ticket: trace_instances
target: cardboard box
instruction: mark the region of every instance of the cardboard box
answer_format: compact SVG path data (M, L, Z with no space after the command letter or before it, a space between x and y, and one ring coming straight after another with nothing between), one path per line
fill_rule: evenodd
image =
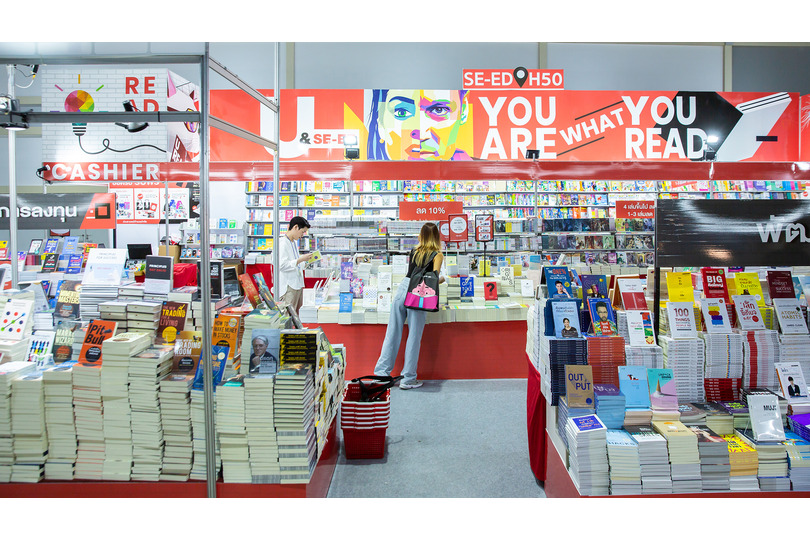
M175 263L179 263L180 257L180 245L168 245L168 254L166 250L167 246L163 244L159 244L159 256L169 256L173 257Z

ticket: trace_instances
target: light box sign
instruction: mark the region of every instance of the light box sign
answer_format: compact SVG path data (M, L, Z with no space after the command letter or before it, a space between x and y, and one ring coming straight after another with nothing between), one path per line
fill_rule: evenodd
M463 212L463 203L459 201L399 201L399 219L402 220L438 221L447 220L450 214L458 214Z
M804 266L810 258L810 200L702 200L675 199L657 201L655 230L657 235L657 267L679 266L724 267L735 264L750 266Z
M24 194L17 194L18 229L115 229L115 195L111 193L94 194L90 193L58 194ZM10 226L10 204L8 195L0 195L0 227L7 230Z
M615 218L634 219L651 219L655 217L655 201L618 200L615 202L616 212Z
M528 149L538 150L540 160L603 161L741 161L797 161L799 156L799 93L680 91L604 91L528 90L520 89L405 90L385 89L282 89L279 140L281 160L345 160L341 136L358 135L359 160L524 160ZM273 140L273 116L254 99L240 91L211 90L211 114ZM272 156L268 150L219 130L211 130L211 161L267 161Z

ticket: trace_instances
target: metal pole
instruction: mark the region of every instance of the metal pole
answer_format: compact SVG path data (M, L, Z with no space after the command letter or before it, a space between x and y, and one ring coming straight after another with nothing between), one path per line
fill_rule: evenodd
M165 198L164 203L165 234L166 256L169 256L169 197L168 180L164 179Z
M276 301L280 298L279 283L279 188L279 165L280 143L279 133L280 131L280 86L279 82L280 66L280 51L279 42L275 42L274 90L274 97L276 105L276 110L274 118L274 139L278 146L273 155L273 258L273 294Z
M203 361L206 463L207 496L215 499L217 478L216 463L216 436L214 418L214 403L213 372L211 354L211 334L212 324L210 312L211 303L209 233L210 214L209 171L209 126L208 122L209 112L209 43L206 42L201 67L200 130L200 146L202 153L200 157L200 175L199 179L200 189L200 278L199 282L203 312L202 352L200 361Z
M18 227L17 206L16 175L16 131L7 129L8 137L9 179L9 258L11 261L11 284L12 288L17 288L18 284L19 276L17 253L18 249L17 242ZM14 65L7 65L8 79L8 94L13 100L15 97L15 90Z

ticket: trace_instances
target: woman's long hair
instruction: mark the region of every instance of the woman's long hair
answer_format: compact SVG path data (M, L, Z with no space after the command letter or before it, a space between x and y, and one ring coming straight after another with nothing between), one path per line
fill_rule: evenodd
M441 239L438 227L435 223L429 222L422 226L419 236L419 244L414 250L414 261L417 266L423 266L432 253L441 251Z

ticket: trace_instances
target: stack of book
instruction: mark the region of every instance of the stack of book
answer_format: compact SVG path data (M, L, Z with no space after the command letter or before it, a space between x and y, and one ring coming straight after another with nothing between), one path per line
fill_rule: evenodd
M810 413L805 413L801 414L788 415L789 429L795 433L800 437L806 440L810 440Z
M658 339L664 355L664 368L672 369L679 402L684 403L695 401L703 401L705 397L704 390L703 370L704 362L704 342L697 338L674 338L660 334Z
M28 375L35 371L36 365L30 362L20 361L12 361L0 365L0 482L11 482L12 468L14 461L14 439L12 431L12 409L11 405L12 395L12 384L14 380Z
M569 453L569 471L576 487L581 495L592 496L608 495L610 486L608 461L607 456L607 429L596 415L587 415L568 419L566 427Z
M141 300L144 295L144 284L136 282L128 282L126 283L122 283L118 288L118 299L125 302Z
M275 375L257 374L244 380L245 390L245 420L250 461L250 468L253 483L280 483L279 450L274 419L273 396Z
M639 425L629 426L624 428L638 445L639 460L641 468L642 494L672 494L673 490L666 439L654 430L651 425Z
M223 481L227 483L251 483L252 479L249 458L249 453L245 419L245 387L240 381L227 382L217 389L216 430L219 437L223 476Z
M111 285L89 283L83 282L80 292L80 316L82 321L87 321L102 318L99 305L103 303L113 301L118 298L118 284Z
M0 339L0 352L4 361L17 362L27 361L27 355L30 345L30 332L29 335L18 340L4 339Z
M680 416L680 420L686 427L705 424L706 414L704 408L700 407L693 403L683 403L679 405L678 409Z
M770 330L744 331L740 330L743 340L744 361L743 382L743 388L758 387L777 389L779 385L774 364L780 361L780 350L779 335L776 331ZM805 355L810 354L810 348L804 351Z
M793 491L806 491L810 490L810 442L800 437L792 431L785 431L786 440L782 443L786 446L789 466L789 476Z
M100 319L112 321L117 321L117 332L123 332L127 331L127 301L116 300L114 301L103 302L99 304Z
M148 334L154 342L156 336L162 305L162 303L142 301L134 301L127 304L127 326L130 331L140 332Z
M722 401L717 403L724 408L728 414L732 415L733 425L734 429L744 429L750 426L750 417L748 408L741 401Z
M644 347L632 346L626 345L625 350L626 366L642 366L648 368L664 368L664 360L663 349L659 346Z
M669 454L673 493L686 493L699 492L702 488L701 478L700 457L697 444L697 438L694 432L689 429L679 421L653 421L653 428L666 439Z
M787 447L780 441L767 441L757 440L757 437L751 429L738 429L734 431L738 437L756 451L758 459L757 477L761 491L790 491L790 482L788 474L788 466Z
M707 427L720 436L726 435L730 435L734 433L734 422L733 415L729 413L727 409L717 402L708 402L704 403L692 403L691 405L702 409L705 413L705 423Z
M699 332L699 336L705 341L705 357L704 378L705 400L710 401L725 401L737 399L743 376L743 354L742 337L739 333L725 334Z
M624 424L626 399L617 386L609 384L602 384L594 383L593 385L595 400L595 412L609 430L614 430L621 429Z
M729 491L730 462L728 442L705 425L693 425L688 428L696 435L700 459L700 467L702 487L702 491L706 492L713 491Z
M314 366L307 364L293 364L281 368L276 375L274 390L274 418L278 442L281 483L308 483L317 461L317 447L314 416L315 404Z
M541 380L548 380L547 395L551 396L550 405L557 406L560 395L565 395L565 365L588 365L587 350L587 343L585 339L574 338L570 339L559 339L542 335L540 339L541 347L541 362L548 366L549 377L542 377L545 370L541 369Z
M805 381L810 381L810 335L806 334L789 335L779 334L780 352L779 362L798 362L801 366Z
M618 387L619 383L617 367L621 365L625 365L625 343L624 338L617 336L607 336L603 337L586 337L588 365L592 366L593 370L593 382L599 384L611 384Z
M73 395L72 378L75 361L68 361L46 370L43 374L43 380L45 405L45 418L48 437L48 459L45 465L45 480L73 480L74 470L77 454L77 443L73 404Z
M159 481L162 467L164 439L159 397L160 382L171 370L173 355L173 346L149 347L129 359L128 381L129 385L128 393L131 412L131 420L133 455L132 481Z
M723 435L722 437L727 441L730 458L730 478L729 485L731 491L760 491L759 484L757 477L758 465L758 458L756 450L741 440L739 436L735 435Z
M190 391L197 365L182 366L178 365L181 357L177 354L173 359L171 373L159 382L159 395L161 422L165 442L160 480L181 481L187 481L191 472L193 451L192 443L193 439L191 421Z
M192 388L190 392L190 399L191 403L190 412L193 438L192 442L193 456L192 468L190 474L190 480L207 480L207 467L206 456L207 454L206 443L204 392L202 389L196 389ZM216 438L215 447L215 470L214 475L218 476L221 469L221 459L219 439L215 432L211 435ZM216 420L217 398L218 392L214 392L214 406L215 422Z
M641 467L639 457L638 444L626 431L619 429L608 429L606 436L610 481L610 495L640 495L642 491L641 476Z
M595 414L595 408L577 407L569 407L567 396L561 396L558 403L557 414L557 427L558 433L565 444L567 444L566 428L568 419L582 416L586 416Z
M103 471L103 480L130 480L132 471L133 451L131 421L132 416L129 400L129 368L130 358L140 353L150 346L152 342L148 334L129 331L107 339L102 343L102 359L100 385L103 408L103 425L105 448L105 457Z
M11 482L35 483L40 481L43 476L48 453L48 442L45 419L43 379L41 371L35 371L12 381L11 403L14 462L12 469Z
M101 366L77 364L73 369L73 402L76 426L77 444L77 457L74 475L76 479L95 480L101 480L103 475L103 467L105 459L105 449L104 428L101 389Z

